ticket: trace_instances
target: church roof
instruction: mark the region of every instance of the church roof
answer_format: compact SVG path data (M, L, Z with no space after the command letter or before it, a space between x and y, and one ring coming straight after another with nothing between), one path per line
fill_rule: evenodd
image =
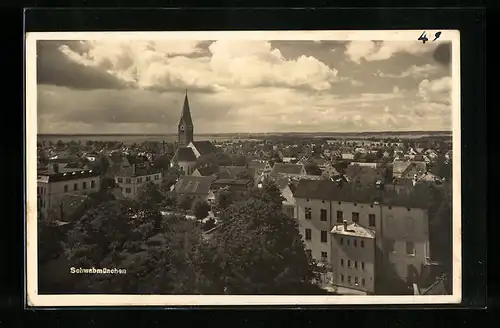
M215 146L209 141L192 141L192 143L193 145L200 154L200 155L204 155L212 153L215 153L217 150Z
M197 158L192 149L188 147L179 147L176 152L172 160L178 162L196 162Z
M188 99L187 90L186 93L182 110L181 118L180 119L179 124L180 126L183 122L186 126L193 126L193 122L191 117L189 103Z

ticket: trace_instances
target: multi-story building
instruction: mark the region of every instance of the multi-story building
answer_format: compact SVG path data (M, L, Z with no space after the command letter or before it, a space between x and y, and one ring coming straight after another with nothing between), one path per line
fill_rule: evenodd
M362 226L356 223L348 224L345 220L342 224L336 224L331 231L331 240L332 266L334 278L334 284L341 286L360 290L370 294L375 293L375 266L376 260L375 231Z
M348 224L355 223L363 227L373 230L376 236L375 241L376 247L382 255L379 264L386 274L390 271L406 282L410 282L416 279L424 272L424 268L429 262L429 238L428 217L424 202L418 198L415 194L401 195L368 187L360 189L345 183L341 184L327 180L300 180L294 194L296 201L296 210L300 231L304 238L306 247L311 253L312 257L319 261L327 262L331 264L338 260L332 253L332 237L330 233L335 225L343 224L345 219Z
M152 182L156 185L161 185L162 181L162 174L161 170L156 169L150 166L138 166L134 164L129 168L125 168L119 171L115 177L115 180L124 196L128 198L132 198L136 197L138 192L143 185L148 182Z
M38 171L37 184L38 210L41 215L45 217L50 214L50 210L58 211L62 200L65 195L81 193L80 194L96 192L100 189L101 180L98 172L87 169L69 169L57 164L52 164L45 170Z

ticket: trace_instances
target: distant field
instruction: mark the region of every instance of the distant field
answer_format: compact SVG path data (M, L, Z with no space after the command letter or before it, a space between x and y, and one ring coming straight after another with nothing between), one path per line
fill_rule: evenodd
M285 138L313 138L358 139L375 138L379 139L390 138L397 138L404 139L409 138L438 137L451 137L452 133L444 131L433 131L429 132L423 131L416 131L412 132L372 132L350 133L330 133L326 132L310 133L277 133L243 134L199 134L194 136L194 140L208 140L219 141L239 139L245 140L252 139ZM64 142L77 141L86 141L90 140L95 141L118 141L126 144L141 143L146 141L171 142L177 140L177 135L172 134L168 135L163 135L145 134L141 135L133 134L102 134L68 135L46 134L38 134L38 141L49 141L56 142L60 140Z

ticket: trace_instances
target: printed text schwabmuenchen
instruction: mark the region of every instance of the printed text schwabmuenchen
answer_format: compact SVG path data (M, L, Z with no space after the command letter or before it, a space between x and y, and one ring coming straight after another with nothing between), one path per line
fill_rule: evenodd
M71 267L70 269L70 273L73 274L126 274L126 269L122 269L112 268L113 269L106 268L102 268L96 269L95 267L89 268L79 268Z

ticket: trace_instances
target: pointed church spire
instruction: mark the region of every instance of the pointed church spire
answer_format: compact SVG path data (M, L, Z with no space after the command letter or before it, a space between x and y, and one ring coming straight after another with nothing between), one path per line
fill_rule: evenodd
M187 127L192 127L193 124L190 112L190 108L188 99L187 90L186 88L185 93L185 97L182 112L179 124L180 125L184 124Z

